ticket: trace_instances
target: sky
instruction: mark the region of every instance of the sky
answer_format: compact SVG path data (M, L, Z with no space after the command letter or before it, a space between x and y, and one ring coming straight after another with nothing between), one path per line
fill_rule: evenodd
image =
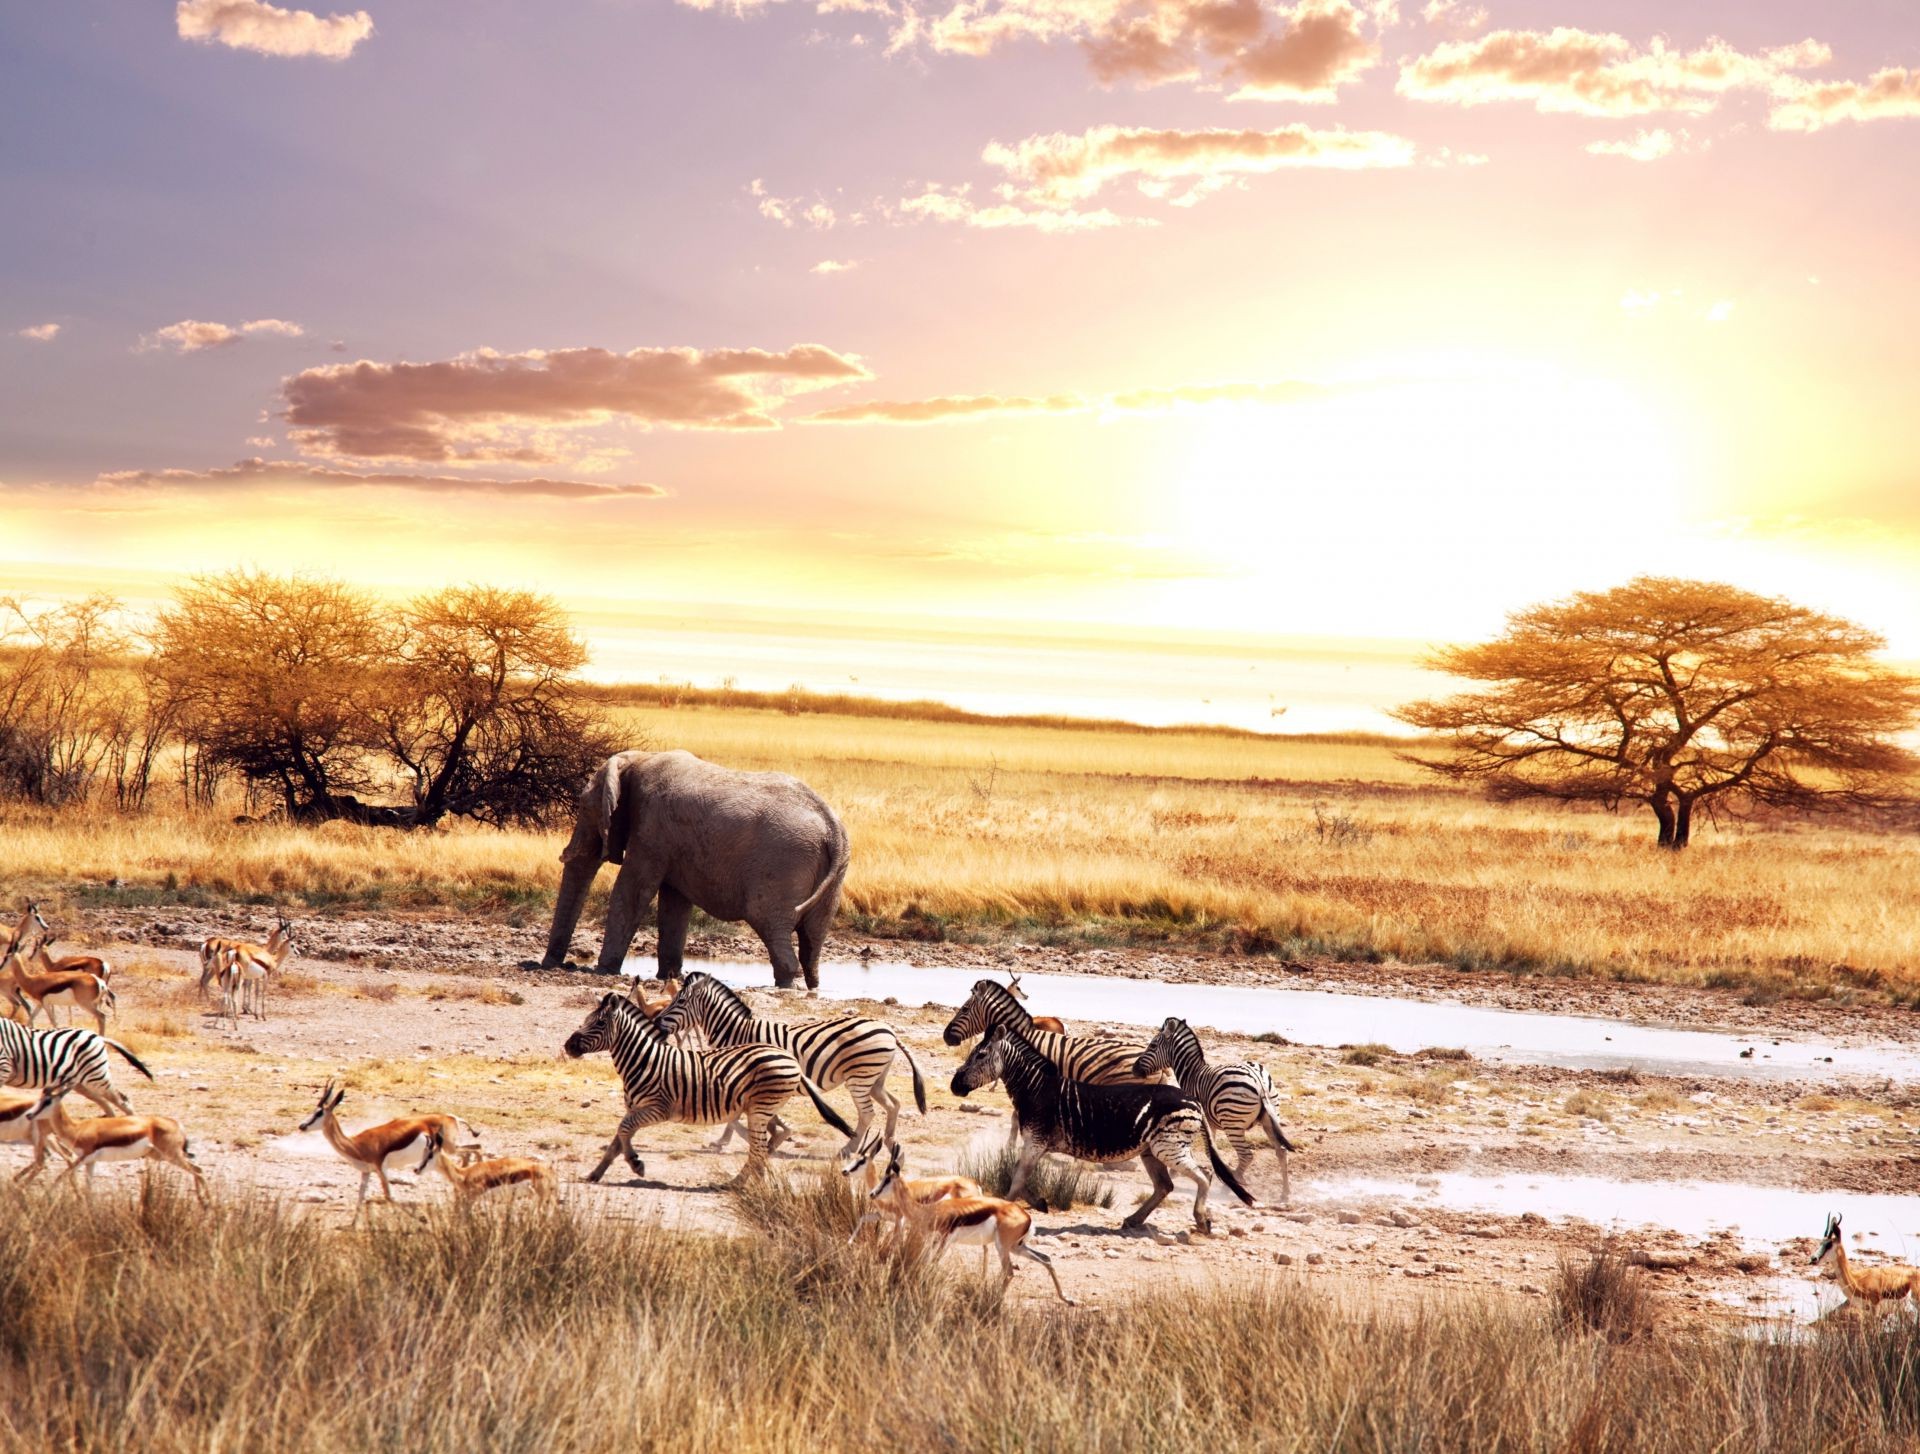
M1001 629L1423 643L1482 635L1525 603L1653 572L1722 579L1853 616L1920 658L1920 8L1905 0L1605 0L758 0L365 0L366 9L303 9L246 0L0 0L0 565L18 589L155 591L187 574L239 565L322 572L392 590L470 579L534 586L597 612L984 624Z

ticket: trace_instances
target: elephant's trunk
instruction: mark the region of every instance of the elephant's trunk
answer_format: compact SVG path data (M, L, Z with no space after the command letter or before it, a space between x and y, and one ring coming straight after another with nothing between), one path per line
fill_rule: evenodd
M554 910L554 915L543 964L547 968L557 967L566 961L572 939L586 896L601 865L598 855L584 855L566 860Z

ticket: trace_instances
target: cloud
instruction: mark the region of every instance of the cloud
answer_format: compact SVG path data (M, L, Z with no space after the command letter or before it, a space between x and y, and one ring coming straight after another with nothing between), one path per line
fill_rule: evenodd
M16 331L17 337L37 342L52 342L58 335L63 327L58 321L24 327Z
M859 265L858 260L845 260L825 259L813 265L810 271L817 275L832 275L855 270Z
M1596 141L1587 145L1586 152L1597 155L1615 156L1638 162L1649 162L1671 155L1677 147L1672 133L1662 129L1646 130L1642 129L1632 140Z
M384 488L436 494L483 494L581 500L663 497L666 492L654 484L590 482L542 478L512 479L384 473L353 473L300 462L285 462L248 458L228 467L203 470L172 469L119 471L100 474L93 483L96 487L129 490L176 489L194 492L214 492L279 487L341 489L348 488Z
M336 60L344 59L374 31L371 16L365 11L321 17L309 11L281 8L260 0L179 0L175 12L179 37L279 57L317 57Z
M140 351L171 349L182 354L227 347L240 343L248 336L267 334L286 337L301 337L305 332L298 324L271 318L240 323L237 327L222 323L188 319L168 325L142 337L136 347Z
M830 230L840 220L834 208L823 201L808 202L799 198L781 198L770 193L761 179L756 178L749 183L749 194L757 201L757 209L762 216L784 227L790 228L801 225L817 230ZM856 215L847 220L855 222L865 220Z
M1722 299L1717 301L1709 308L1704 316L1708 323L1717 324L1726 322L1732 317L1735 311L1735 303L1731 300Z
M1011 202L981 205L972 200L968 185L948 189L929 183L922 194L901 200L897 211L908 218L960 224L981 229L1028 228L1049 233L1097 230L1121 226L1123 220L1106 209L1088 212L1048 207L1024 207Z
M1488 10L1483 6L1465 3L1465 0L1428 0L1422 11L1422 17L1429 25L1465 33L1478 30L1489 24L1490 16Z
M1657 36L1643 51L1619 35L1561 27L1548 32L1503 30L1468 40L1447 42L1401 66L1398 92L1413 99L1470 106L1500 102L1532 103L1541 112L1562 112L1601 117L1625 117L1667 112L1702 114L1712 111L1726 94L1742 89L1771 93L1798 81L1791 73L1828 63L1831 49L1811 38L1791 46L1746 53L1715 37L1693 51L1675 50Z
M745 430L778 427L770 412L788 395L871 377L858 361L811 343L779 352L751 349L642 348L623 354L593 347L506 354L485 350L434 363L350 363L310 368L283 381L284 414L303 450L364 458L538 460L550 454L525 444L526 433L539 425L570 427L617 422L676 429Z
M1270 130L1244 129L1164 130L1103 126L1078 134L1058 133L1032 137L1013 144L992 143L983 151L983 161L1004 171L1017 186L1017 200L1049 206L1064 206L1092 197L1110 185L1131 182L1147 194L1181 204L1228 185L1237 178L1292 168L1354 169L1407 166L1415 153L1411 141L1384 133L1319 130L1297 123Z
M1045 396L953 395L917 400L878 401L840 406L801 417L801 423L921 425L1023 415L1068 415L1096 413L1107 415L1147 415L1222 404L1285 405L1325 394L1323 386L1300 381L1237 382L1145 387L1094 397L1069 392Z
M1877 72L1866 82L1840 82L1821 85L1804 84L1785 89L1784 98L1769 115L1769 125L1773 130L1813 132L1845 122L1920 118L1920 69L1890 68Z

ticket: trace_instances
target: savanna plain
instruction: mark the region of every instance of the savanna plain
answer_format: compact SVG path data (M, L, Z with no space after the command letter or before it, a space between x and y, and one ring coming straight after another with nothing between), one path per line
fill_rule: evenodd
M1080 1306L1065 1309L1031 1266L1003 1294L964 1251L929 1267L912 1246L849 1240L856 1211L836 1168L840 1138L807 1111L761 1186L723 1193L741 1153L708 1149L711 1127L644 1131L645 1181L581 1185L621 1110L611 1064L557 1053L608 985L583 970L533 971L557 874L558 832L307 828L157 807L143 815L7 810L0 892L41 899L67 953L85 945L115 961L120 1037L155 1070L153 1085L116 1066L138 1109L180 1118L215 1192L204 1208L168 1169L103 1171L96 1194L34 1185L0 1192L0 1448L736 1448L1899 1449L1920 1443L1920 1345L1914 1317L1809 1319L1792 1311L1820 1225L1761 1249L1730 1237L1437 1204L1419 1190L1457 1171L1601 1178L1629 1189L1682 1179L1849 1196L1914 1190L1920 1106L1909 1085L1578 1070L1478 1061L1442 1044L1395 1054L1357 1017L1348 1044L1308 1046L1205 1030L1210 1054L1260 1059L1278 1082L1295 1142L1290 1202L1266 1153L1248 1175L1254 1208L1214 1190L1214 1234L1193 1231L1184 1182L1141 1236L1118 1226L1147 1184L1136 1168L1091 1175L1036 1215L1035 1238ZM1497 804L1431 779L1400 743L1041 723L1008 725L850 703L746 705L723 694L646 689L616 704L631 740L806 778L848 823L855 856L830 961L853 959L1357 990L1598 1013L1753 1037L1818 1032L1909 1042L1920 983L1920 841L1909 826L1828 820L1723 822L1683 853L1657 853L1639 816ZM347 1087L347 1126L433 1109L467 1117L490 1152L547 1157L563 1183L557 1207L507 1201L461 1216L434 1175L396 1177L397 1206L352 1219L356 1175L300 1123L330 1077ZM912 1170L1004 1175L1005 1096L950 1094L944 1008L910 994L856 1007L892 1022L928 1080L929 1113L901 1121ZM195 989L201 935L270 929L276 907L300 924L300 950L257 1019L231 1027ZM759 960L736 928L697 920L691 958ZM753 990L756 1008L799 1015L802 1001ZM594 904L574 949L592 950Z

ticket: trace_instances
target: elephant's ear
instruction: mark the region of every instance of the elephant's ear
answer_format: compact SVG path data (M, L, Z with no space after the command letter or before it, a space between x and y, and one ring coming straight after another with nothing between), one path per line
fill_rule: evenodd
M596 783L603 851L606 861L618 864L623 861L631 830L634 804L625 801L623 791L623 771L629 760L627 753L611 757L601 770Z

